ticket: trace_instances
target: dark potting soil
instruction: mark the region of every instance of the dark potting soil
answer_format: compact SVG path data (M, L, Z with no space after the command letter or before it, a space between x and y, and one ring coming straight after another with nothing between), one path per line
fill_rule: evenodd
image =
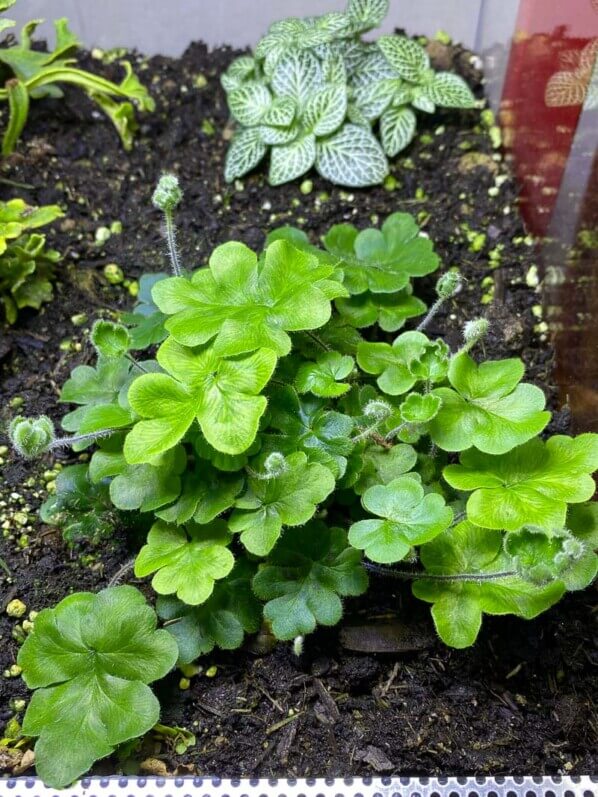
M268 229L288 222L302 227L316 237L344 219L364 227L397 210L425 214L424 225L447 266L458 265L468 279L464 290L429 328L456 346L464 320L484 314L493 322L485 350L489 357L523 356L530 380L543 388L556 415L550 431L568 431L568 411L557 407L550 344L534 329L539 295L527 283L534 257L517 211L516 188L505 163L479 124L478 112L440 112L431 119L420 113L418 138L392 166L397 185L344 192L311 175L313 190L305 195L297 183L270 189L261 171L230 187L222 179L229 116L218 76L235 54L226 48L211 52L195 43L179 61L157 57L136 66L157 100L157 112L142 117L133 153L124 153L112 128L80 92L67 90L65 100L34 102L22 143L0 168L1 178L31 185L23 189L0 183L2 198L20 195L33 204L60 203L68 213L49 235L49 242L64 253L53 300L38 313L22 313L17 324L0 335L2 426L16 410L8 402L21 397L26 414L46 413L58 420L65 410L57 404L58 390L74 366L94 359L85 333L99 314L132 304L125 287L109 285L102 273L106 263L118 263L128 279L166 269L166 257L150 195L161 170L172 169L179 175L187 197L179 216L182 258L190 268L204 263L213 246L233 238L258 248ZM197 743L182 754L151 736L123 763L114 758L97 766L95 772L134 771L142 760L146 771L189 772L226 776L328 776L357 774L580 773L597 771L595 695L596 630L593 624L595 591L572 595L534 622L508 618L486 618L477 644L464 652L448 649L434 637L427 607L411 599L408 585L373 578L369 596L346 603L345 630L320 630L306 641L303 656L295 657L288 644L271 648L267 637L251 641L233 655L215 651L186 691L179 689L177 673L158 686L165 724L183 726L196 733ZM10 570L9 578L0 567L1 604L17 596L33 611L53 604L73 590L102 588L136 549L120 528L99 548L68 549L57 533L39 522L35 511L46 495L44 472L53 462L27 462L3 454L0 506L0 555ZM366 650L379 625L395 622L394 632L409 636L411 651L396 653L355 652L345 648L352 624L367 627L357 635ZM434 58L445 68L453 66L482 91L470 53L434 43ZM0 678L0 727L12 716L11 701L29 694L20 678ZM12 635L16 620L0 614L0 672L15 663L18 647ZM98 246L95 230L121 220L124 230ZM85 56L84 66L117 79L119 68ZM434 278L418 282L419 295L430 298ZM85 312L89 321L76 327L70 318ZM211 679L204 674L214 664L218 670ZM75 461L66 451L60 461Z

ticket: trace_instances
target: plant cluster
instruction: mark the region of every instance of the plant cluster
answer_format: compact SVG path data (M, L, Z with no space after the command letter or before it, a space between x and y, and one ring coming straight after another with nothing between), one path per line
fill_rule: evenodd
M416 110L432 114L437 107L471 108L474 104L473 94L462 78L450 72L434 72L426 51L419 43L405 36L383 36L374 42L363 42L362 34L378 26L388 12L388 0L349 0L346 12L331 12L316 17L290 18L274 23L258 44L253 55L236 58L222 77L230 111L237 125L226 159L225 179L231 181L254 169L270 151L268 180L272 186L296 179L314 167L323 177L339 185L358 187L381 183L388 172L388 162L410 143L416 131Z
M512 614L529 620L554 604L569 590L583 589L597 575L598 518L591 475L598 467L598 435L539 437L550 419L541 389L524 381L522 360L479 361L472 353L489 326L480 318L467 323L459 351L424 332L439 306L457 296L461 281L458 272L446 271L437 282L437 299L430 309L412 295L413 281L440 268L433 245L408 213L394 213L378 228L359 230L348 224L334 225L318 247L302 231L287 226L271 233L259 255L237 241L216 247L207 265L188 274L176 261L176 276L149 276L141 306L123 324L98 320L90 333L98 363L75 368L62 390L61 401L77 405L61 422L69 436L58 438L48 418L14 418L9 432L16 449L28 457L63 446L90 451L89 463L76 465L78 482L103 490L117 511L145 516L150 532L133 565L136 577L150 576L166 631L157 633L134 591L120 587L118 617L147 617L146 623L131 621L147 654L140 665L122 654L121 645L138 661L137 637L130 641L127 624L112 628L110 594L71 596L37 624L20 657L29 686L41 687L27 713L24 732L39 736L37 758L43 768L60 729L71 727L72 702L86 706L83 728L108 727L99 738L89 734L63 778L47 767L48 782L61 786L153 718L153 707L139 724L126 709L130 696L174 662L187 663L215 648L235 649L265 621L279 640L293 640L341 620L344 598L366 592L369 573L410 579L415 597L430 603L437 632L445 643L460 649L475 643L484 614ZM92 647L97 664L92 674L51 646L65 634L70 652ZM124 692L122 716L113 716L103 703L103 679ZM181 193L153 200L172 214ZM79 618L98 602L98 623ZM402 330L408 319L424 316L417 329ZM113 653L120 669L114 674L103 646ZM166 636L176 639L178 654L166 643ZM153 659L153 641L162 652Z
M57 205L38 207L30 207L21 199L14 199L6 202L0 202L0 301L3 305L5 319L10 324L15 323L19 310L28 307L39 309L42 303L52 299L52 287L51 282L55 265L60 261L61 257L57 251L46 248L46 235L33 231L45 226L65 215Z
M4 88L0 89L0 101L8 102L9 118L3 137L2 154L7 155L13 152L27 121L31 101L47 97L62 98L61 84L69 84L81 87L108 117L116 129L126 150L131 148L136 125L132 100L141 110L150 111L154 109L154 102L143 85L139 81L128 62L124 62L125 75L122 81L118 84L76 67L74 54L81 44L70 30L66 18L55 20L56 42L53 52L43 52L32 47L31 37L41 20L32 20L23 27L19 42L11 42L8 46L0 48L0 74ZM0 32L13 28L16 22L5 18L0 20ZM5 11L15 4L16 0L0 0L0 12Z

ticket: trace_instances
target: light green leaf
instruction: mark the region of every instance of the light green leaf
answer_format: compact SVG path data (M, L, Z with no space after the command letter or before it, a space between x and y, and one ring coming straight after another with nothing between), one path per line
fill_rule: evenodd
M188 389L166 374L151 374L140 377L129 389L129 400L134 410L144 420L138 421L126 437L124 449L126 460L131 464L148 462L176 445L183 437L191 425L196 415L194 397Z
M196 418L208 442L219 451L229 454L239 454L249 448L256 436L260 418L266 407L266 398L258 395L269 380L275 368L276 356L272 350L260 349L251 355L233 360L220 358L211 347L192 351L179 345L170 337L159 349L158 360L168 374L149 374L140 376L129 389L129 401L134 411L143 419L136 424L125 440L124 453L130 464L150 462L153 457L171 448L180 441Z
M313 522L302 528L287 531L265 565L253 579L253 588L256 595L267 602L264 609L264 618L270 622L274 635L280 640L291 640L298 636L313 632L317 624L331 626L339 622L342 616L342 606L341 597L361 595L367 588L367 576L361 565L361 554L348 546L346 534L342 529L326 527L323 523Z
M388 108L382 115L380 122L381 137L383 148L387 156L394 157L410 143L415 135L417 122L416 117L412 110L409 107L403 106Z
M328 352L319 356L316 362L306 362L301 365L297 373L295 382L298 392L303 393L310 392L317 396L324 397L337 397L344 394L350 389L350 385L342 382L352 372L354 365L353 357L342 355L336 352Z
M591 474L598 469L598 434L584 434L575 438L559 435L545 441L534 439L502 455L494 456L471 449L460 456L460 464L447 466L443 473L445 479L455 489L468 491L474 490L467 503L468 517L479 526L514 531L530 523L544 528L561 527L565 525L568 503L580 503L591 498L596 488Z
M343 85L347 83L347 69L341 53L331 53L322 58L322 75L324 83L337 84Z
M178 497L181 490L180 475L186 467L187 460L185 452L181 447L177 447L156 458L151 464L129 465L121 451L99 450L93 453L89 466L89 477L92 483L96 484L107 478L113 477L109 488L111 501L118 509L129 511L138 509L144 512L153 511L166 504L170 503Z
M172 596L160 596L157 601L157 612L163 620L168 621L167 630L175 639L179 649L179 663L189 663L210 652L216 647L226 650L238 648L242 644L245 633L256 633L262 624L262 609L251 588L251 579L255 573L256 566L244 559L238 559L232 571L227 577L216 582L211 596L203 605L190 607Z
M513 614L530 620L550 607L562 597L565 587L557 582L545 587L535 586L513 575L485 581L496 574L512 572L512 560L503 550L501 532L476 527L470 522L464 521L422 546L420 550L421 560L427 572L433 575L443 576L443 580L421 579L412 584L415 597L433 604L432 615L437 632L446 645L458 648L468 647L475 642L481 625L483 613L495 615ZM446 576L462 575L480 574L480 580L447 580Z
M416 83L420 81L430 66L429 58L424 48L414 40L406 37L393 35L380 37L377 41L378 46L393 69L404 79L412 83Z
M242 354L263 347L271 348L280 356L290 353L291 341L287 332L321 327L329 320L331 313L329 289L336 286L329 279L333 274L335 266L326 264L310 254L298 250L286 241L278 240L269 245L264 258L260 259L243 244L232 242L217 247L210 257L209 268L196 271L190 280L185 277L176 277L160 282L154 287L153 296L160 309L170 317L166 322L166 328L178 342L187 346L196 346L215 338L214 353L224 356ZM332 292L337 296L343 289L339 286Z
M260 128L254 127L238 130L234 136L227 151L224 174L226 182L231 182L249 172L257 166L266 154L267 148L261 137Z
M396 338L392 345L385 343L374 343L364 342L359 344L357 351L357 361L359 365L366 373L378 375L377 384L382 391L389 395L401 395L410 390L418 380L418 376L414 374L412 366L424 353L430 342L425 334L416 331L404 332Z
M103 320L97 320L93 326L90 335L90 339L98 354L109 359L118 358L122 357L129 349L131 343L129 333L126 327L121 324Z
M23 678L30 688L37 689L29 705L23 721L23 734L39 738L35 746L37 772L46 784L54 788L64 787L89 770L94 761L110 754L117 745L147 733L159 719L159 705L147 684L167 674L177 659L177 646L166 631L156 629L156 616L139 591L129 586L107 588L97 594L79 593L67 597L52 609L44 609L37 615L34 630L27 638L19 653L18 661L23 670ZM65 746L65 739L76 739L77 744Z
M434 113L436 109L435 105L428 95L427 90L427 86L413 88L410 102L413 107L426 113Z
M373 561L383 563L392 563L402 560L409 552L412 546L428 542L447 528L453 520L453 513L439 494L434 493L424 494L424 489L418 481L408 476L400 476L386 485L376 485L367 489L361 498L365 509L385 520L364 520L353 524L349 531L349 541L352 546L365 551L366 556Z
M183 524L193 519L197 524L205 524L210 522L232 506L244 483L242 476L236 473L228 473L217 470L204 462L199 464L195 471L186 471L183 481L183 486L177 501L171 506L156 513L157 516L170 523Z
M468 354L460 354L452 359L449 370L449 380L454 389L438 388L432 392L442 400L442 407L430 426L431 439L441 448L448 451L461 451L475 445L480 451L491 454L502 454L539 434L549 421L550 413L543 410L545 403L544 393L537 387L527 383L519 384L524 372L523 362L517 359L484 362L478 366Z
M192 605L204 603L212 594L215 582L229 574L234 564L234 557L227 547L233 539L224 521L216 520L207 525L189 524L185 529L157 521L150 530L146 545L142 547L135 561L135 575L141 578L153 573L152 586L158 594L174 594L185 603Z
M577 540L581 542L584 547L585 553L581 558L562 578L568 591L575 591L585 589L598 575L598 505L595 501L585 504L577 504L569 507L567 519L567 527Z
M354 187L363 187L381 183L388 173L388 165L384 154L374 135L368 130L353 124L345 124L341 129L330 137L319 142L317 146L316 168L322 176L339 185Z
M392 294L375 294L368 291L359 295L348 298L340 298L336 300L335 305L341 316L349 323L358 329L371 326L377 323L384 332L394 332L402 328L408 319L422 315L426 310L426 305L419 299L411 295L406 288L404 291Z
M432 420L438 413L442 404L441 399L430 394L423 395L415 393L411 393L400 405L400 411L401 417L406 423L423 424Z
M229 526L232 531L241 533L241 541L249 552L263 557L270 552L278 540L283 526L298 526L304 524L314 515L317 505L321 502L335 489L335 479L329 469L317 463L309 463L304 452L298 452L289 455L286 459L286 469L279 475L271 478L249 476L247 492L236 501L236 508L231 515Z
M295 179L306 173L313 166L316 155L316 140L313 133L309 133L289 144L273 147L271 153L270 167L268 177L270 185L279 185Z
M431 241L420 234L419 226L411 215L406 213L392 213L383 223L381 229L369 228L359 232L350 224L333 225L324 238L324 245L329 253L339 259L338 263L344 274L344 283L352 295L363 293L368 290L374 293L393 294L409 286L410 278L429 274L438 268L440 260Z
M361 467L358 479L353 487L356 494L361 495L368 489L376 485L386 485L412 469L416 465L417 455L415 450L411 445L398 444L388 448L377 445L368 445L362 455L360 463Z
M327 467L335 477L340 478L347 466L347 455L354 449L350 437L354 424L352 418L339 412L328 410L326 402L319 398L307 397L299 398L296 392L289 386L273 391L269 410L269 425L279 433L270 435L262 435L264 445L270 450L276 450L288 454L302 450L307 456L309 462L317 462Z
M15 78L6 81L6 88L9 107L9 119L4 134L2 144L2 156L8 156L13 152L24 128L28 118L29 113L30 101L29 93L25 83Z
M579 566L594 568L596 557L595 553L587 550L582 541L576 538L571 532L564 528L547 530L531 525L506 535L504 542L505 551L511 558L517 575L524 580L540 586L560 580L566 583L567 578L570 573L577 575Z

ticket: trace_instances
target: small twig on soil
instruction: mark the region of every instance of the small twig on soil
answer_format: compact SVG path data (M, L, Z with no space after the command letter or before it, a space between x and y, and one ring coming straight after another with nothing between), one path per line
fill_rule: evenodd
M380 696L383 697L387 694L391 687L393 682L397 675L399 670L399 662L395 663L385 684L380 691Z
M193 702L200 708L207 712L219 717L223 717L224 713L221 711L199 699L197 699Z
M280 713L285 713L285 710L278 701L269 694L266 689L261 686L257 681L252 680L251 682L272 704Z
M275 750L281 764L286 765L288 762L289 753L294 741L299 727L297 723L290 724L285 734L281 734L281 738Z
M332 719L336 721L341 718L340 712L336 703L319 678L314 678L313 681L315 690L326 707L329 711Z
M305 711L301 711L297 713L289 716L275 723L268 728L267 728L265 733L269 736L288 724L296 720L305 714Z

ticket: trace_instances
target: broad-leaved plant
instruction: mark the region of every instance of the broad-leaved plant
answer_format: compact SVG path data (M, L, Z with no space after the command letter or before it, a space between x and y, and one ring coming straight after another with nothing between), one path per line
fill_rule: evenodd
M407 214L396 213L378 230L336 226L324 238L324 248L290 226L272 232L260 254L235 241L216 248L206 265L190 271L173 261L173 275L151 276L138 306L119 323L96 321L89 339L98 356L95 365L78 365L62 388L61 401L76 406L61 422L68 435L58 436L49 418L14 418L9 431L15 448L26 457L67 446L89 452L86 462L64 468L45 510L70 536L104 533L106 522L133 516L148 535L133 565L137 578L150 577L158 595L157 610L177 644L179 663L187 663L217 647L232 650L265 621L279 640L292 640L341 620L344 599L365 593L370 575L412 580L414 596L430 603L437 632L446 644L460 648L475 643L484 614L510 614L529 619L552 606L566 591L584 589L597 575L598 518L591 475L598 467L598 435L540 437L550 418L541 389L524 381L524 364L518 359L484 360L478 346L489 326L483 318L468 323L457 351L425 330L442 303L458 301L461 278L449 270L436 283L437 299L415 328L403 329L409 316L403 315L390 332L377 317L367 321L343 310L343 303L366 296L400 305L417 280L440 266L432 244ZM31 731L44 739L44 723L62 715L52 705ZM107 752L121 733L116 721L99 748ZM73 494L81 493L81 520L75 531ZM165 212L173 212L167 195L158 196ZM68 630L68 624L56 631L58 641ZM424 304L411 315L424 314Z

